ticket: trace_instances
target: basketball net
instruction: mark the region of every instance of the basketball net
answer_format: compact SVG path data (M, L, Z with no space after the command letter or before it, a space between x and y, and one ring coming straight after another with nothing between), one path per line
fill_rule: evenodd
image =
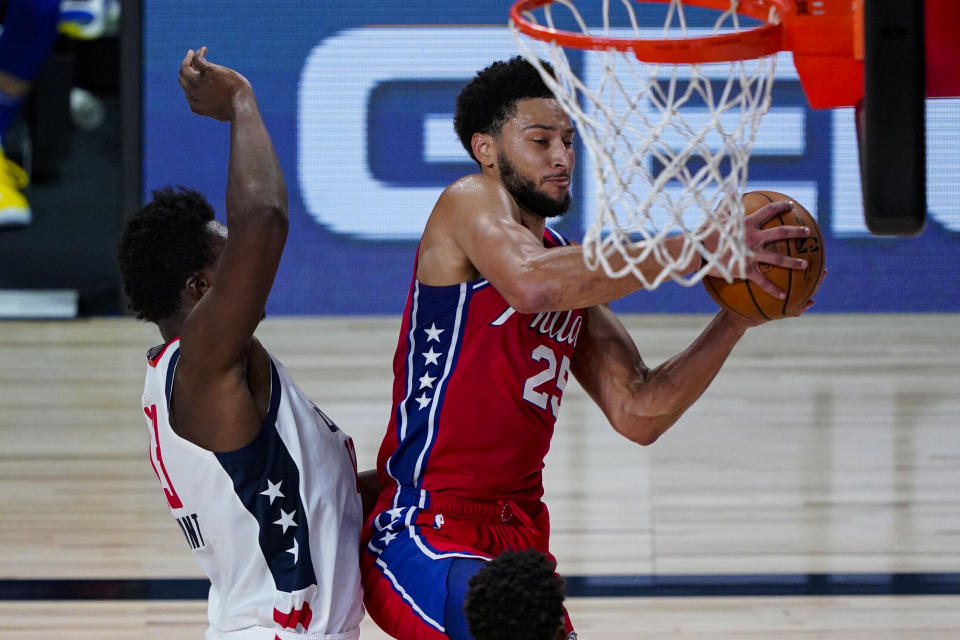
M592 161L595 214L583 239L584 259L591 270L600 267L612 278L632 274L648 289L653 289L669 278L687 287L696 283L714 266L728 280L743 273L749 253L745 244L743 196L752 146L761 119L770 106L775 56L711 63L666 63L641 61L629 41L659 39L678 41L744 31L735 0L704 30L688 27L682 0L667 0L665 24L649 28L641 26L634 6L643 0L603 0L602 7L585 7L582 13L572 0L526 2L534 7L519 14L527 24L605 39L602 43L567 45L524 35L512 19L511 29L521 54L534 65L574 123ZM672 256L663 245L666 238L680 234L683 248ZM661 268L653 278L638 265L652 257ZM701 268L686 275L678 271L698 256L702 258ZM712 234L718 234L721 242L711 253L701 241ZM572 65L566 49L582 52ZM541 60L551 63L555 76L548 72ZM778 20L771 10L770 23ZM592 22L583 16L589 9ZM620 50L609 45L615 40Z

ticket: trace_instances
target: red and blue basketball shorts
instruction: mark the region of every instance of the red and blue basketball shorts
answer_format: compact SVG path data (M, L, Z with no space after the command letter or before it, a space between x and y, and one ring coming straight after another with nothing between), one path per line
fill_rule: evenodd
M392 637L404 640L469 640L470 636L462 609L469 579L489 560L505 551L540 550L553 560L548 550L549 514L542 502L518 504L512 501L476 502L430 494L428 509L416 507L420 494L404 496L402 491L397 505L382 498L367 521L363 532L361 562L366 609L375 622ZM573 631L568 615L565 625L568 633Z

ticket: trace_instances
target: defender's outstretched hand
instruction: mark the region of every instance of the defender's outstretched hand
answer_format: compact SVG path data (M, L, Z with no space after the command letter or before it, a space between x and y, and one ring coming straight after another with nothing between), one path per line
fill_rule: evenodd
M209 62L206 58L207 47L203 46L197 51L189 50L181 64L179 74L179 84L183 89L190 108L195 113L223 121L231 121L234 115L234 99L244 94L252 94L252 87L246 78L232 69Z

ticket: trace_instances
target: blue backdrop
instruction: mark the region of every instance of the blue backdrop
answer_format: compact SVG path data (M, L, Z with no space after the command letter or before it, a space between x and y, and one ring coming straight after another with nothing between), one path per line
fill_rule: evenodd
M405 0L277 0L269 4L245 0L195 2L148 0L144 2L144 195L165 184L184 184L207 194L222 219L228 146L227 125L191 115L177 83L177 68L187 49L208 45L210 60L237 68L251 80L289 183L291 227L287 247L268 307L271 314L336 314L399 313L404 305L417 238L439 192L453 179L476 170L452 132L451 114L456 93L478 68L517 53L505 25L508 0L459 3ZM863 222L852 110L812 111L806 105L789 55L780 55L773 107L763 123L750 167L749 188L783 191L805 205L823 226L829 276L817 298L816 311L960 311L960 283L953 273L960 258L960 100L932 101L928 103L928 221L924 234L915 238L879 238L869 235ZM701 287L685 288L669 283L651 293L639 292L613 305L624 312L707 312L716 308ZM579 240L594 207L582 197L587 154L580 148L573 208L554 228Z

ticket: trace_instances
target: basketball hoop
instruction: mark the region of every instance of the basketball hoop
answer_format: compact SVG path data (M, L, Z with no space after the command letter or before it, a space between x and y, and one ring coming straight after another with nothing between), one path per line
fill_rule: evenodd
M689 287L715 266L728 280L743 272L749 254L745 244L743 196L752 146L761 119L770 107L775 53L785 48L781 18L796 9L790 0L605 0L591 3L572 0L520 0L511 7L510 24L520 53L535 66L575 124L593 162L593 182L597 211L583 240L584 258L590 268L602 267L611 278L633 274L649 290L670 279ZM662 24L643 24L639 5L666 5ZM686 14L689 7L711 14L712 23L699 29L689 25ZM665 238L681 235L684 242L678 256L664 250ZM662 268L653 278L637 266L652 256ZM679 266L689 264L699 253L703 266L691 275L679 273ZM715 251L707 251L702 239L717 233L721 240ZM572 62L567 50L579 52ZM552 75L541 61L550 62Z

